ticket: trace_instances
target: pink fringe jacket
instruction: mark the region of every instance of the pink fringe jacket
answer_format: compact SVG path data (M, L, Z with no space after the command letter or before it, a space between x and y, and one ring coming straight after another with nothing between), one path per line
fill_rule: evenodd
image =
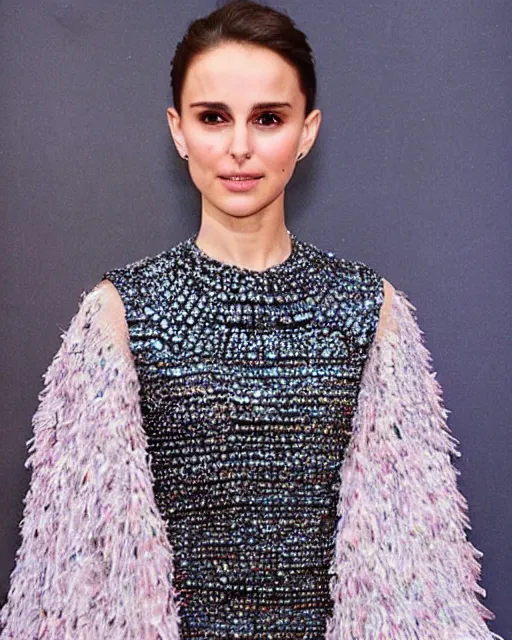
M179 640L179 616L173 585L173 552L155 502L139 402L139 383L128 347L120 344L108 319L104 289L98 287L82 295L79 307L45 376L33 422L34 433L26 465L33 469L21 524L22 543L18 550L7 601L0 614L0 638L59 640ZM363 374L352 438L340 469L338 515L331 592L333 603L332 616L327 620L325 640L477 640L504 639L490 631L483 620L496 618L475 596L487 594L479 584L481 553L466 539L465 528L470 528L467 502L458 489L450 454L461 456L447 425L441 391L411 305L403 293L395 290L390 307L392 326L372 342Z

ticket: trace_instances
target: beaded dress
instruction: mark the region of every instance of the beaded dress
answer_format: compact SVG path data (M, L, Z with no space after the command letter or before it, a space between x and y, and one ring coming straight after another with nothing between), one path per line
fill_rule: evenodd
M141 386L141 406L154 478L155 500L167 523L168 534L175 553L175 578L183 639L223 638L321 640L333 605L329 593L329 569L333 556L340 466L350 434L363 366L374 334L383 297L382 279L365 264L341 260L290 234L291 252L285 261L259 272L214 260L199 248L193 235L166 252L105 273L119 291L125 307L131 346Z

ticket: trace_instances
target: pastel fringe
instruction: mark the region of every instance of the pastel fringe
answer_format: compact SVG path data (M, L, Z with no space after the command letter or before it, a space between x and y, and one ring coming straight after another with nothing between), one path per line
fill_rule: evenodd
M172 596L173 556L153 497L152 480L145 454L146 443L139 405L139 383L133 366L116 346L101 312L104 294L98 289L86 294L82 293L81 305L44 377L45 387L39 396L40 404L33 418L34 436L26 466L33 468L22 521L22 543L17 555L7 602L1 613L0 624L6 625L0 637L16 639L75 640L179 640L177 617Z
M432 360L414 315L415 308L402 291L394 291L389 316L394 330L388 330L372 343L363 374L353 426L354 431L341 468L335 553L331 568L336 574L331 581L331 592L334 602L333 616L329 619L326 640L484 640L501 637L491 632L483 621L496 616L477 599L476 592L485 597L486 592L478 583L481 569L477 559L484 555L467 540L464 529L470 527L467 501L458 489L456 476L461 473L452 465L450 455L461 455L446 423L447 411L443 406L442 391L431 366Z
M83 295L78 309L44 378L45 385L33 421L34 434L26 466L32 466L32 477L21 524L22 543L17 553L7 603L0 612L1 640L179 640L179 614L173 582L173 552L154 498L139 401L139 385L133 361L118 347L101 310L107 303L100 288ZM451 465L450 454L460 455L448 429L440 389L430 365L430 356L404 293L396 292L391 306L397 333L389 331L372 344L363 374L352 439L340 471L338 525L332 569L336 576L331 583L333 614L327 621L325 640L504 640L488 630L483 618L494 619L494 614L477 600L475 593L486 594L477 582L481 570L477 559L483 555L467 541L463 528L470 528L466 501L456 487L456 469Z

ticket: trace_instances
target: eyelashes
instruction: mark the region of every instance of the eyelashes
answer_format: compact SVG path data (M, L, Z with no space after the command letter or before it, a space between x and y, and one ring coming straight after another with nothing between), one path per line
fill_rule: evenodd
M211 111L200 113L199 120L208 126L215 126L221 123L218 121L206 120L209 119L219 118L223 119L223 116L219 113ZM283 122L282 118L274 112L262 112L257 118L258 121L265 117L266 118L269 116L274 120L267 124L260 124L265 128L270 128L281 125Z

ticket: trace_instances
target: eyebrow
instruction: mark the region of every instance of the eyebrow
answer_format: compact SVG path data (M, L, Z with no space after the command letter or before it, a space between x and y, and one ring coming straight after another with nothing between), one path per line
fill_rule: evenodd
M189 105L191 108L196 107L207 107L205 108L224 110L230 112L230 109L225 103L219 102L199 101L201 102L194 102ZM292 108L291 104L287 102L261 102L253 105L253 110L258 109L274 109L278 108L287 107Z

